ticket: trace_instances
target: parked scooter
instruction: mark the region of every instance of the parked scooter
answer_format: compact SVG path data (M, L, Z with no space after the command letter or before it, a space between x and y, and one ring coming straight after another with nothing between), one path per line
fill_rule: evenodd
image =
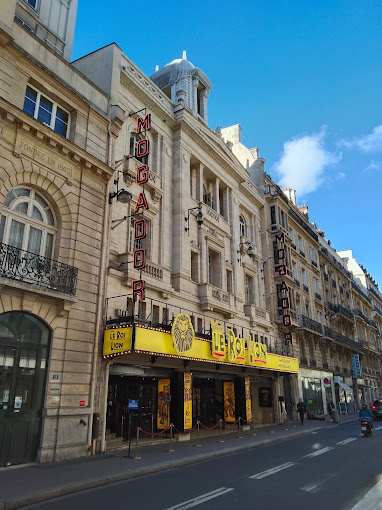
M360 421L361 421L361 430L363 434L365 437L373 435L372 434L372 426L371 419L362 418Z

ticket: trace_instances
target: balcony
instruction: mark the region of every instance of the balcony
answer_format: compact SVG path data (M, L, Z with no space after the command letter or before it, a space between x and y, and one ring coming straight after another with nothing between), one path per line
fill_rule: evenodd
M321 301L322 298L320 294L316 292L315 294L315 298L320 301Z
M355 319L353 313L349 310L341 305L338 304L338 305L333 306L333 311L338 314L339 314L353 322L354 322Z
M342 293L343 295L344 291L343 287L340 286L339 289L341 295Z
M327 273L323 273L324 275L325 282L326 281L330 280L329 279L328 274Z
M224 291L210 284L200 284L199 287L199 295L201 310L204 311L216 311L224 314L228 318L232 318L235 316L235 312L232 310L233 302L230 293Z
M323 364L322 364L324 369L328 369L329 367L329 366L327 362L323 362Z
M317 268L318 268L317 262L313 260L311 260L312 265Z
M307 285L303 284L303 290L308 293L309 293L309 289Z
M249 317L251 327L255 327L255 325L260 324L266 327L270 327L270 321L269 312L265 309L256 306L252 304L245 304L244 307L244 312L247 317Z
M346 347L358 352L363 352L364 350L363 346L362 344L351 339L339 333L335 332L334 333L334 341L339 344Z
M316 360L310 359L309 364L309 366L314 367L318 366L317 365L317 364Z
M336 280L332 280L332 287L335 288L337 287L337 285L335 281Z
M306 365L306 366L308 365L308 361L307 358L300 357L300 361L301 365Z
M324 327L324 331L323 336L326 338L334 339L334 332L332 328L325 326Z
M291 246L294 250L296 250L296 246L292 241Z
M373 311L379 314L381 318L382 316L382 310L376 306L374 305L373 307Z
M322 325L318 322L314 320L309 317L303 315L299 315L299 327L303 329L306 329L322 336Z
M76 286L78 274L78 269L63 263L46 258L24 250L0 243L0 276L36 285L40 287L65 293L74 296L76 292Z
M303 252L300 248L299 252L301 256L305 258L305 255L304 250Z
M300 287L300 281L299 280L295 278L294 280L296 285L296 286ZM381 314L382 316L382 313Z

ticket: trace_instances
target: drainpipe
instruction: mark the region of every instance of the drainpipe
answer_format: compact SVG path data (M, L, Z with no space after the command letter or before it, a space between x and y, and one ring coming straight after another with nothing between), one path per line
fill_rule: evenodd
M110 180L106 185L105 206L103 220L103 228L100 267L100 276L97 300L97 305L95 331L95 340L93 346L93 354L92 375L90 397L90 418L91 422L88 427L88 446L92 445L92 454L95 455L95 445L96 439L92 440L93 419L94 407L95 391L97 380L97 365L99 349L99 339L102 339L103 324L102 319L103 315L107 281L105 277L107 270L107 266L109 243L109 214L110 208L108 199L109 195ZM111 122L108 127L108 146L107 163L109 167L112 167L111 161L112 151ZM107 388L107 383L108 379L105 375L105 388ZM108 377L108 365L107 367L107 375ZM104 414L104 422L106 417Z

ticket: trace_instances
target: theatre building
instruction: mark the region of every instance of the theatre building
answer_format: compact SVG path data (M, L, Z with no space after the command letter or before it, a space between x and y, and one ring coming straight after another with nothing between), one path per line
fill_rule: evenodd
M262 266L262 217L264 210L264 199L247 171L232 153L232 141L223 141L220 128L213 132L208 126L208 102L212 84L204 72L188 61L186 55L158 69L149 79L126 57L117 45L112 44L76 61L73 65L111 96L111 104L116 105L125 119L115 146L115 180L110 192L110 256L108 273L102 377L105 385L97 403L101 414L100 449L105 450L105 440L126 436L128 418L147 432L162 430L172 421L179 431L190 430L198 420L205 426L212 427L221 419L228 423L239 419L260 423L277 421L281 412L279 376L286 372L297 378L298 361L277 351L279 339L274 330L266 306ZM259 161L259 172L264 173L263 164ZM109 76L103 71L111 68Z

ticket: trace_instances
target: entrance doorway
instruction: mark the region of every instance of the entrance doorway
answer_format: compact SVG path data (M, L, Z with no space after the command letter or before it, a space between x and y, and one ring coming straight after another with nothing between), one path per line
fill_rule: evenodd
M216 424L217 418L217 414L221 415L221 403L219 405L216 399L215 383L222 386L222 381L221 380L194 378L193 381L193 387L192 391L193 395L193 402L192 406L193 414L193 423L194 425L198 419L203 425L210 426ZM222 390L218 393L222 394Z
M291 380L290 376L288 375L284 375L283 378L284 398L285 410L289 419L292 420L293 418L293 409L294 409L292 397Z
M42 412L45 389L50 336L50 330L44 323L32 315L22 312L8 312L0 315L0 465L5 466L35 461L40 440Z

